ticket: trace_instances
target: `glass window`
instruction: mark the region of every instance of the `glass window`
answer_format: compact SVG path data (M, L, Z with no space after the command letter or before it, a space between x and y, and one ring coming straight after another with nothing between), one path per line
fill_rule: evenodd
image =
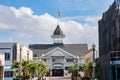
M37 57L37 54L33 54L33 57Z
M74 62L74 60L72 59L68 59L65 61L70 62Z
M6 52L8 53L5 53L5 61L11 60L10 59L10 53Z
M13 71L5 71L4 76L5 77L13 77Z
M69 70L69 67L65 67L65 70Z
M52 62L55 62L55 59L52 59Z

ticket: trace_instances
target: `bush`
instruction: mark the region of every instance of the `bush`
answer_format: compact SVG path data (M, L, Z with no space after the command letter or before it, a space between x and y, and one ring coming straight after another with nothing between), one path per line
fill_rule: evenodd
M23 78L23 75L17 75L16 78Z
M32 78L31 77L30 75L24 75L26 76L22 75L19 75L15 77L18 78L19 78L23 80L28 79Z
M30 79L32 77L30 75L26 75L22 77L25 79Z

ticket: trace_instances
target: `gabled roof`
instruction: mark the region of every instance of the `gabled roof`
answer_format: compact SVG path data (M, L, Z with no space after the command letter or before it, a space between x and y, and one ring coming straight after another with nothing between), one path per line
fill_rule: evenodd
M75 56L74 55L69 53L58 47L57 47L53 49L47 53L46 53L40 57L49 57L52 56L50 57L55 56L65 56L67 58L75 58ZM57 51L57 55L56 53Z
M36 50L38 54L39 52L39 56L40 55L47 53L52 50L56 48L57 47L58 47L64 50L69 53L74 54L72 55L77 56L84 55L84 54L88 49L88 48L87 44L66 44L55 46L57 45L51 44L31 44L30 43L29 48L34 51L33 52L34 54Z
M55 38L64 38L65 36L62 31L59 25L58 24L52 36L50 37Z

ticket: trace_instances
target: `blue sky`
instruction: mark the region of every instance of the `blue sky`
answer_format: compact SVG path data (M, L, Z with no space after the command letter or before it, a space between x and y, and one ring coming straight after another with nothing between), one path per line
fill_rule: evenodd
M98 0L100 1L96 0L1 0L0 3L2 5L9 6L13 6L17 8L24 7L22 6L27 7L28 7L32 9L34 12L34 14L39 15L46 13L48 13L55 17L57 17L57 12L59 8L62 16L88 16L90 15L95 16L99 16L103 13L102 12L106 11L106 10L110 5L111 3L112 5L113 0Z
M63 32L66 36L65 40L64 38L64 43L86 43L90 46L93 42L94 43L97 45L98 45L98 20L101 18L103 11L104 13L113 2L115 0L0 0L0 33L1 39L0 37L0 42L17 42L26 45L34 43L52 43L52 40L50 36L51 36L53 32L56 27L57 23L57 18L58 20L57 13L59 9L61 14L62 15L60 23L61 29L62 27Z

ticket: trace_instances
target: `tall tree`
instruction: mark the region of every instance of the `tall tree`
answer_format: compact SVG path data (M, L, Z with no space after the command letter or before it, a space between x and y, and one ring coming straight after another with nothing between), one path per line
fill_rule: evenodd
M82 69L84 72L84 77L88 77L91 78L92 76L92 62L87 62L89 63L86 63L82 65Z
M14 69L15 76L18 75L18 71L19 63L16 61L15 60L11 67L13 68L11 69Z
M38 63L37 74L38 72L39 80L41 77L41 80L43 80L43 77L46 75L49 70L48 66L43 63Z
M76 80L77 74L78 76L77 67L79 66L76 65L72 65L74 66L70 66L68 70L68 74L69 73L73 74L71 76L72 80Z
M12 70L13 68L16 74L16 76L24 78L29 78L33 76L34 76L34 75L37 70L37 63L31 62L33 61L28 61L22 60L22 75L19 75L18 72L19 66L19 62L15 61L12 65Z

